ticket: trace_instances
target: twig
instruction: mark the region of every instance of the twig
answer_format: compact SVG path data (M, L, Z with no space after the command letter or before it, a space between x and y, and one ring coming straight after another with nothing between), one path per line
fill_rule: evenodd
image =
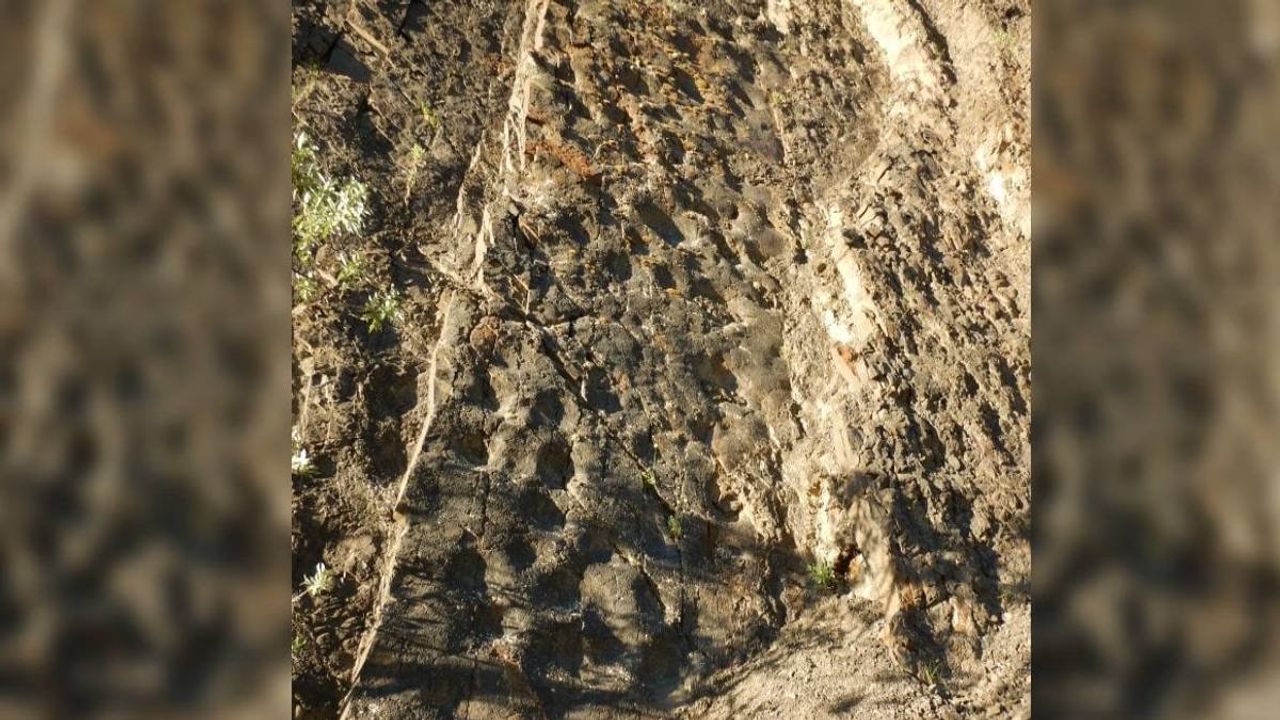
M349 13L345 19L346 24L354 31L389 58L390 53L387 47L373 36L370 32L366 30L354 21Z

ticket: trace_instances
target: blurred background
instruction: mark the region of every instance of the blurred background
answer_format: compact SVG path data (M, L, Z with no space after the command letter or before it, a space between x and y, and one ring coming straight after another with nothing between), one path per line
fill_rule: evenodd
M10 0L0 3L0 496L0 718L192 718L287 717L289 712L289 170L289 7L283 2Z
M1043 717L1280 718L1276 643L1277 571L1280 567L1280 442L1276 414L1280 375L1280 264L1277 121L1279 108L1280 4L1271 1L1117 2L1061 0L1039 4L1034 15L1033 308L1034 403L1033 428L1033 707Z

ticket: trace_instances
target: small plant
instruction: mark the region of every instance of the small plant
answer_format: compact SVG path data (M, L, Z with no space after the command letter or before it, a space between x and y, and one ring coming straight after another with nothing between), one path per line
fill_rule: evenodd
M920 663L920 679L928 685L932 687L936 687L940 685L941 679L941 665L939 661L935 660L928 660Z
M305 448L301 446L299 432L295 427L291 433L293 452L291 460L291 471L294 476L309 477L315 472L315 467Z
M296 79L291 84L291 104L295 107L307 99L316 88L322 68L318 61L311 61L299 67Z
M344 252L339 255L339 265L336 280L340 287L345 287L363 278L367 267L362 255Z
M1000 51L1007 54L1016 54L1017 50L1017 40L1012 32L1006 26L995 30L995 41Z
M362 228L367 212L368 189L364 184L354 179L338 182L324 174L319 168L318 151L302 131L295 138L291 161L291 172L295 210L292 224L294 236L295 252L304 263L309 262L316 245L339 233L358 233Z
M410 150L402 165L405 176L405 186L404 203L407 205L417 181L418 176L425 165L426 156L424 148L419 144L415 144Z
M642 480L645 486L656 492L657 488L657 482L656 475L650 470L645 470L642 474Z
M836 586L837 580L836 574L834 568L829 562L823 561L816 561L808 566L808 574L811 581L818 589L828 590L832 589Z
M425 126L429 129L433 130L439 127L440 121L437 114L425 100L419 100L419 110Z
M318 285L314 279L305 275L295 273L293 285L296 297L299 302L305 303L309 302L314 298L318 291Z
M291 158L291 177L294 200L298 198L299 194L312 188L318 184L319 177L317 150L310 142L306 133L300 131L295 135Z
M305 577L303 582L304 592L308 595L314 598L330 590L332 586L332 574L323 562L319 562L315 567L315 571L311 576Z
M292 474L299 477L309 477L313 475L315 471L314 465L305 448L303 448L294 453L292 457L291 464Z
M291 647L291 654L295 659L305 649L306 645L305 637L300 632L296 632L292 640Z
M683 537L683 530L682 521L679 516L673 514L667 518L667 531L671 539L678 541Z
M370 334L380 333L384 327L401 319L400 298L399 293L393 289L386 289L374 294L368 299L360 317L366 322Z

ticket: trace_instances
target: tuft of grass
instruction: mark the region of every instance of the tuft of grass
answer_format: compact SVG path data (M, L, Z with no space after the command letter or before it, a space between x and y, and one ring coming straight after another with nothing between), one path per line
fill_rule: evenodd
M657 490L657 480L655 475L652 470L645 470L642 474L642 480L645 486L655 491Z
M402 170L404 174L405 192L403 200L406 205L409 203L410 197L416 185L418 177L426 162L425 149L419 144L415 144L411 149L401 165Z
M315 567L315 571L311 576L305 577L303 582L304 592L313 598L323 594L332 588L333 582L332 574L324 562L319 562Z
M817 588L825 590L830 590L836 587L837 581L835 570L831 563L824 561L815 561L808 566L808 574L811 581Z
M322 67L319 61L310 61L299 67L295 80L291 84L291 105L295 107L305 101L313 92L316 88L322 72Z
M394 289L386 289L373 294L368 300L360 316L367 325L370 334L378 334L386 327L399 321L402 316L399 293Z
M681 518L677 515L672 514L667 520L667 529L669 537L673 540L678 541L683 538L683 526Z
M298 631L293 637L291 645L291 654L295 659L306 648L306 641L304 636Z
M1016 39L1012 32L1006 27L1000 27L995 32L995 42L999 50L1005 54L1014 55L1017 50L1017 44Z
M319 167L319 152L304 132L299 132L295 138L291 159L291 173L295 210L292 224L295 252L304 264L309 263L317 245L340 233L355 234L361 231L368 212L368 189L363 183L351 178L339 182L325 174Z
M420 100L418 106L424 124L428 129L435 130L440 126L440 120L437 114L425 100Z
M937 660L928 660L920 663L920 678L923 682L932 687L938 687L941 683L941 663Z

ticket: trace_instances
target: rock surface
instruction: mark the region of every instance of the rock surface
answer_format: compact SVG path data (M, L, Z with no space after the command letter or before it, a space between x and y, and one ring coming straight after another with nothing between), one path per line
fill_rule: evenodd
M322 560L341 572L340 591L294 613L316 642L294 669L296 715L360 717L1007 717L1029 712L1029 128L1029 2L987 0L784 0L694 3L530 0L526 2L295 3L295 118L325 143L332 166L363 176L375 192L375 232L345 243L375 259L377 283L405 289L406 316L394 333L369 336L335 297L296 310L295 380L301 441L324 459L319 477L295 481L295 576ZM407 180L403 160L415 143L429 158L419 177ZM832 570L829 589L808 577L820 566Z

